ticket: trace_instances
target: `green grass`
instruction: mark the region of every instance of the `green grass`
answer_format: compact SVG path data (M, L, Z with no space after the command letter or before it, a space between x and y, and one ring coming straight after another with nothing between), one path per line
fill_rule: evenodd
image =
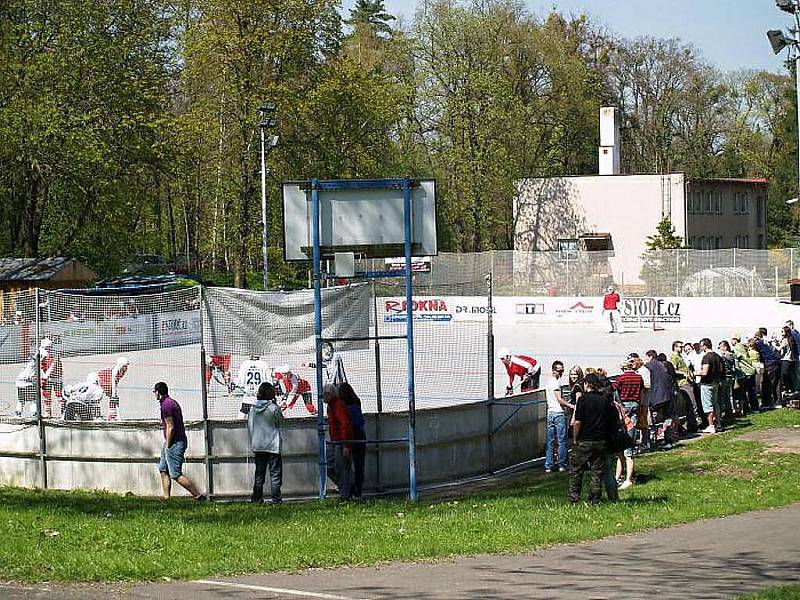
M571 506L566 502L566 476L532 476L503 488L448 501L433 502L424 498L416 505L397 500L341 505L334 501L287 504L273 508L243 504L201 504L177 500L171 502L86 492L62 493L0 488L0 573L4 579L30 582L46 580L79 581L174 579L339 565L365 565L400 559L420 560L485 552L509 552L642 530L796 502L800 480L800 461L796 455L765 452L759 443L735 440L736 431L700 441L683 449L651 454L636 461L644 483L622 493L622 501L615 505ZM800 427L800 411L776 411L754 417L738 431L774 427Z
M787 586L781 586L770 588L764 591L754 594L740 597L740 600L796 600L800 599L800 585L791 585Z

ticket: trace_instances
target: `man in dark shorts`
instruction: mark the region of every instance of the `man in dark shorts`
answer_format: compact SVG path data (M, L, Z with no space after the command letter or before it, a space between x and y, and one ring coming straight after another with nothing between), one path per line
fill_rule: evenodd
M174 480L189 492L195 500L206 500L206 496L200 492L194 482L182 473L182 469L187 443L187 439L180 405L173 399L169 395L167 383L159 382L154 385L153 391L160 405L161 418L165 441L161 451L161 455L158 468L161 476L163 495L164 499L169 499L171 495L171 481Z

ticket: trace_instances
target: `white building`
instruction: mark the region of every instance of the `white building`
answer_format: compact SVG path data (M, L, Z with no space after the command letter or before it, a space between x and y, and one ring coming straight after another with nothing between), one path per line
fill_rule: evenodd
M619 175L619 135L615 109L603 108L601 114L600 175L525 179L517 182L518 195L514 203L514 249L520 251L542 250L568 252L576 250L613 250L613 259L609 261L616 283L638 284L647 237L655 234L657 226L664 217L670 218L677 235L683 238L685 247L700 249L735 248L766 248L766 179L689 179L679 173L659 175Z

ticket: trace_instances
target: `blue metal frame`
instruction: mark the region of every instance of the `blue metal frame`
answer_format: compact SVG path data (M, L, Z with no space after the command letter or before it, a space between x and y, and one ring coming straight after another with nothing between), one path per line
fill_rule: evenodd
M413 322L413 283L411 266L412 218L412 202L411 191L413 184L411 178L357 180L337 180L321 181L315 178L310 181L312 212L312 227L315 328L317 400L318 410L317 418L319 451L319 498L324 500L326 492L326 467L323 395L322 394L322 317L321 294L319 191L355 190L395 189L403 191L404 211L404 225L406 325L407 355L407 384L409 407L408 441L409 455L409 498L413 501L417 500L416 454L415 433L415 392Z
M325 440L322 371L322 356L321 347L322 343L321 302L320 236L319 180L313 179L311 183L312 187L311 193L312 199L313 253L314 304L315 351L317 396L317 420L319 455L319 499L324 500L326 493L326 482L327 466Z

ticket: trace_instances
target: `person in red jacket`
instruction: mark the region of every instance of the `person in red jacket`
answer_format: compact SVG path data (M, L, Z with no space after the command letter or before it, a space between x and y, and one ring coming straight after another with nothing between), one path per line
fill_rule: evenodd
M618 309L618 305L621 300L620 296L615 290L613 286L609 286L603 298L603 318L609 333L621 333L620 322L620 314Z
M327 407L330 440L332 448L328 455L328 476L338 485L340 498L343 502L349 500L351 495L351 476L352 464L351 445L354 438L354 430L348 407L340 397L336 388L327 383L323 388L323 399Z
M535 359L528 356L512 354L509 349L504 348L499 351L499 358L505 367L509 380L506 390L506 395L512 395L515 377L520 377L520 390L522 393L533 391L539 387L540 371L540 366Z

